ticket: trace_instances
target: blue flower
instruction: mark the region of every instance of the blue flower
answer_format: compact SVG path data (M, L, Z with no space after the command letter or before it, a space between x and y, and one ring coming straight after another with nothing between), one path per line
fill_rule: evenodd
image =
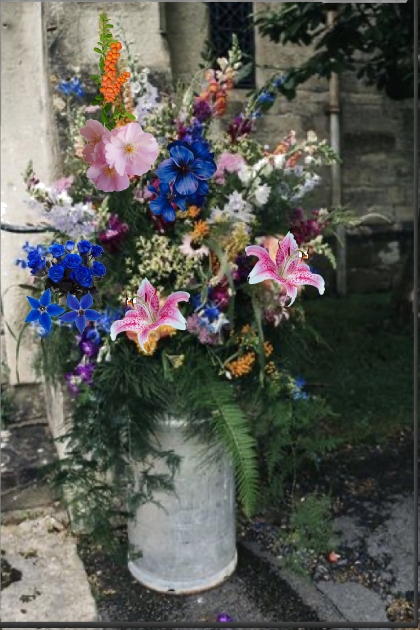
M34 322L33 321L32 326L38 335L39 337L44 338L48 336L48 332L41 326L36 322Z
M275 99L275 95L269 92L263 91L258 97L257 102L262 104L269 103L273 103Z
M81 286L86 288L90 288L92 286L93 282L91 270L88 267L80 266L74 269L70 274L70 278Z
M76 268L82 264L82 258L77 254L69 254L63 259L62 264L66 267L72 269Z
M100 277L104 276L106 273L106 267L101 263L97 261L95 261L92 266L91 268L91 272L93 276Z
M82 97L86 96L79 78L74 77L68 81L62 81L58 84L57 89L62 93L66 95L74 94L77 96Z
M295 400L307 400L309 399L309 395L305 392L299 391L294 391L292 394L292 399Z
M188 196L194 194L199 188L200 182L209 179L213 176L217 169L216 165L213 159L213 155L209 152L207 144L196 141L191 144L181 141L176 141L169 144L168 147L170 154L170 158L162 162L156 171L156 173L162 183L167 184L173 183L175 191L182 196Z
M100 319L97 320L96 327L108 333L110 333L111 326L114 321L124 318L125 311L122 309L118 309L111 307L108 304L106 307L105 313L102 314Z
M73 241L69 240L66 243L65 247L66 251L70 252L74 249L75 243Z
M15 261L15 265L17 266L21 266L22 269L25 269L28 265L26 261L22 259L17 258Z
M100 257L104 251L102 247L98 245L92 245L91 250L91 256L94 258Z
M64 266L60 264L55 265L51 266L48 272L48 276L54 283L58 283L63 277L65 270Z
M159 186L159 191L153 186L148 186L149 191L159 196L150 202L149 206L154 215L162 215L163 219L167 222L175 221L176 213L172 205L173 203L183 211L186 211L186 198L180 195L171 189L170 185L161 182Z
M204 310L205 317L207 318L210 323L218 319L220 312L218 308L209 303L209 304Z
M295 379L295 383L296 387L301 388L303 388L306 384L306 380L302 377L298 377Z
M101 337L97 329L91 327L84 333L85 335L86 340L91 341L91 342L97 344L95 345L100 345L101 341Z
M287 78L287 76L288 75L284 74L281 76L276 78L273 82L273 86L277 88L281 87L285 82Z
M45 329L47 333L51 330L52 322L51 317L61 315L65 309L56 304L51 304L51 298L50 289L47 289L41 296L40 301L27 295L27 299L32 309L27 316L24 323L40 322L38 323Z
M41 257L37 250L29 252L28 257L28 267L32 269L32 276L38 271L40 271L44 269L46 265L46 259Z
M67 299L67 305L72 311L66 313L59 318L62 321L66 323L75 323L81 335L82 334L88 321L95 321L101 318L101 314L94 310L90 309L90 307L93 303L93 299L90 293L88 293L81 298L80 302L75 296L68 294Z
M65 255L66 252L64 246L60 244L54 243L56 244L51 245L48 250L51 255L55 258L58 259Z
M81 240L77 245L78 250L80 255L84 255L89 253L92 247L90 242L86 240Z

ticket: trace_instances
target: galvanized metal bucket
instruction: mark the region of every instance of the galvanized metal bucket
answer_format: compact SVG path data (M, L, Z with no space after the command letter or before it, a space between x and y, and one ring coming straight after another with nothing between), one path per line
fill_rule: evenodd
M185 440L183 431L184 421L166 417L162 422L157 436L162 450L172 450L182 458L180 468L174 479L175 493L154 492L154 498L162 507L152 504L143 505L138 508L134 518L129 522L128 533L130 547L133 552L128 564L131 573L141 584L155 591L179 594L199 592L215 587L226 579L234 572L237 562L235 516L235 485L233 468L229 457L223 454L214 462L203 467L199 465L202 460L203 444L195 439ZM165 465L157 460L153 472L166 474ZM142 470L140 464L134 462L132 471L138 479ZM135 557L138 550L142 552L142 557Z

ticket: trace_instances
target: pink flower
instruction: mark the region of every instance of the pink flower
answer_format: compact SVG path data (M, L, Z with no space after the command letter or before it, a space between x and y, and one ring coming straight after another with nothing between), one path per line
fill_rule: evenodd
M101 107L98 105L88 105L90 106L86 106L85 111L87 113L95 113L101 110Z
M130 181L128 175L124 173L121 175L112 167L107 163L105 156L105 145L103 141L100 141L95 147L92 155L94 160L87 172L87 177L93 181L99 190L106 192L121 191L126 189L130 186Z
M225 171L231 173L238 172L245 163L244 158L240 154L236 154L227 152L223 152L220 156L217 165L217 170L214 176L216 182L221 185L225 185L225 179L224 175Z
M156 291L147 279L144 279L139 287L135 301L135 308L128 311L122 320L115 321L111 327L111 339L114 341L119 333L129 331L138 334L138 341L141 348L145 352L144 344L148 342L149 333L165 325L181 330L186 330L187 324L185 319L179 311L177 307L178 302L183 301L188 301L190 297L189 293L180 291L174 293L167 298L163 306L160 308L159 299Z
M301 260L303 255L290 231L286 236L279 244L275 262L274 263L266 249L256 245L249 246L245 248L247 256L256 255L259 259L250 274L248 280L250 284L256 284L271 279L285 286L287 295L291 300L289 307L295 301L297 294L297 287L308 284L316 287L321 295L325 292L325 283L323 278L317 274L313 274L308 266Z
M149 133L144 132L138 123L134 122L121 127L106 140L105 149L105 154L106 160L110 167L114 168L120 176L129 175L143 175L151 169L158 156L159 148L156 139Z
M102 124L95 120L89 120L84 128L80 128L79 133L88 141L82 152L84 161L90 163L93 161L95 148L101 141L105 137L110 136L110 132Z
M62 177L55 182L54 183L52 187L54 192L57 194L59 194L65 191L69 188L70 188L74 180L74 176L70 176L68 177Z

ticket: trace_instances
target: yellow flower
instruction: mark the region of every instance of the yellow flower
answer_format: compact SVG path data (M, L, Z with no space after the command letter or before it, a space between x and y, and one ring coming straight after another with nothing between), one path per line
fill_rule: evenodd
M193 218L194 218L198 217L201 211L202 210L198 207L194 205L193 205L188 208L186 213L188 217Z
M274 374L276 371L276 366L274 362L272 361L270 361L270 362L266 364L265 369L266 373L270 375Z
M268 357L273 353L274 349L271 343L267 342L264 342L264 351L266 356Z
M250 237L247 227L245 223L239 222L241 223L236 223L226 243L225 250L229 261L234 261L239 253L244 251L245 247L249 245Z
M199 241L209 235L210 231L209 227L206 221L200 220L195 223L194 229L192 233L192 239L195 241Z
M238 378L251 372L255 361L255 352L249 352L244 355L236 360L228 363L226 367L232 375L233 377Z

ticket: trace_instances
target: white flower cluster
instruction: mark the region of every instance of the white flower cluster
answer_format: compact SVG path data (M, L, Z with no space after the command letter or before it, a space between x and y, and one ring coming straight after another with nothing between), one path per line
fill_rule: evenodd
M138 76L138 80L130 84L131 89L136 105L136 116L137 122L141 125L143 124L145 119L158 105L158 89L150 83L148 79L150 72L149 68L144 68L142 72Z
M172 245L168 239L155 234L152 238L140 237L137 243L137 249L141 257L140 263L134 268L131 261L127 258L127 265L131 270L133 276L130 289L136 286L146 277L158 290L163 292L168 283L169 278L174 278L173 285L175 290L187 288L194 276L194 272L196 268L196 262L194 258L186 258L177 245Z
M56 192L55 188L49 188L40 182L32 187L34 196L26 202L31 208L41 213L43 219L47 219L53 229L66 235L76 240L83 237L87 237L94 233L97 227L97 223L94 219L96 214L90 203L73 203L73 199L68 195L66 191ZM47 209L45 202L48 198L49 203ZM45 200L44 204L41 200L43 196Z

